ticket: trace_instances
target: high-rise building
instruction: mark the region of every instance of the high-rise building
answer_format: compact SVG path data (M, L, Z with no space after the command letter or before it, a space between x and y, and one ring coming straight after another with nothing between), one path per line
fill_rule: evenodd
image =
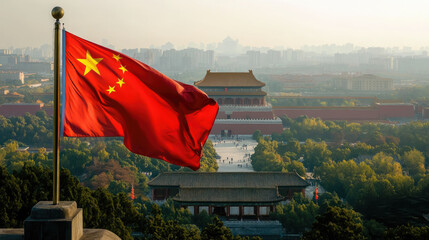
M334 88L340 89L344 89L358 91L388 91L393 90L393 79L380 77L370 74L363 74L365 75L354 76L346 75L333 80L333 84Z
M0 71L0 84L3 85L12 84L17 85L24 84L24 73L19 71Z
M248 58L248 66L251 68L256 68L261 66L261 55L260 51L247 51L246 54Z

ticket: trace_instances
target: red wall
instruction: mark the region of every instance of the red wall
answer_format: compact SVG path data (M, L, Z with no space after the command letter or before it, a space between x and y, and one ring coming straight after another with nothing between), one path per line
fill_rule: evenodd
M379 113L378 109L367 108L363 109L313 109L285 108L277 109L279 108L273 110L274 114L280 117L286 114L290 118L296 118L304 115L315 118L318 117L324 120L379 120Z
M424 109L423 107L423 118L425 119L429 119L429 107L425 107Z
M411 118L415 116L414 107L413 105L399 105L377 105L373 107L364 108L360 107L354 108L292 108L285 107L280 108L274 108L273 111L275 115L280 117L286 115L290 118L296 118L305 115L309 117L318 117L324 120L384 120L388 118Z
M220 135L222 130L232 130L232 134L235 135L239 134L240 135L249 135L253 134L256 130L260 130L264 135L270 135L273 133L282 133L283 129L283 127L281 123L277 124L217 124L215 123L212 129L210 134Z
M27 112L31 114L35 114L37 112L41 110L41 106L38 104L14 104L10 105L8 104L6 105L1 105L0 108L0 115L2 115L6 117L19 116L24 116Z
M414 106L412 105L378 105L380 113L380 119L393 118L411 118L415 116Z
M265 112L253 112L247 111L245 112L233 112L230 114L229 114L231 119L274 119L274 117L273 112L269 111ZM219 111L218 116L217 114L217 119L227 119L227 115L225 112Z

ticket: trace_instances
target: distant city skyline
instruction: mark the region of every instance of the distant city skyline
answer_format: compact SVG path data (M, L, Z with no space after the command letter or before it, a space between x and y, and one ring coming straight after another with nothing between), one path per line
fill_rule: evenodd
M199 48L203 45L208 49L215 43L221 42L227 37L238 41L242 46L265 47L276 49L285 48L298 49L305 45L316 46L331 44L343 45L348 43L362 47L410 47L414 50L429 46L429 16L427 12L429 1L414 1L408 2L392 0L381 0L377 1L363 0L358 2L334 0L319 1L313 0L294 1L290 0L221 0L215 1L185 0L181 1L167 0L152 1L146 0L129 0L121 2L110 0L79 0L69 1L47 0L42 1L32 0L1 0L0 5L0 22L5 23L0 25L2 36L0 40L0 48L40 47L45 44L52 44L54 18L50 16L51 9L58 5L64 8L66 16L61 20L65 25L67 30L91 41L101 44L111 44L118 50L126 48L140 48L159 47L170 41L178 49L193 46Z

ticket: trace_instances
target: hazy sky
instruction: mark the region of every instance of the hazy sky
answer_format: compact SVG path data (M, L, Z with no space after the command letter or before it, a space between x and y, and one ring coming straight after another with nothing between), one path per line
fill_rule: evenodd
M416 48L429 45L429 0L361 0L357 1L337 0L162 0L11 0L0 0L0 48L33 46L37 47L45 43L52 43L54 19L50 15L51 8L58 5L64 8L65 14L62 20L68 31L94 42L101 43L104 38L117 49L126 48L148 47L152 45L159 46L169 41L176 46L187 46L189 42L200 43L220 42L227 36L239 40L241 45L274 47L279 46L298 48L304 45L338 44L351 43L360 46L380 46L384 47L401 46L409 46Z

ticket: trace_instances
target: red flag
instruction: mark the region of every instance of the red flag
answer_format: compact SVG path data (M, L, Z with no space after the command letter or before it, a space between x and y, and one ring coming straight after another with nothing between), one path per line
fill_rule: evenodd
M65 93L64 116L64 136L75 137L114 137L123 136L125 146L132 152L150 157L161 159L174 164L188 167L194 170L199 168L203 148L212 127L218 111L218 104L203 92L193 86L178 82L171 79L152 68L138 61L120 53L80 38L65 31Z

